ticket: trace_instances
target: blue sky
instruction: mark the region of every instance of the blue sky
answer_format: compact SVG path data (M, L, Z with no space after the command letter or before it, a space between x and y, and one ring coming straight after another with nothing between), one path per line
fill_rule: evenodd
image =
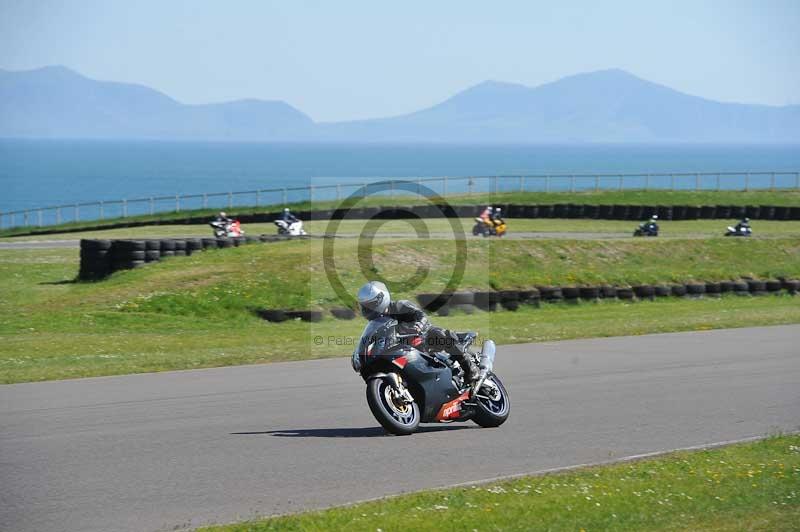
M685 92L717 100L779 105L800 103L800 1L673 1L669 2L469 1L263 1L34 1L0 0L0 68L19 70L60 63L93 78L143 83L186 103L205 103L248 97L285 100L318 120L342 120L401 114L432 105L469 86L490 79L536 85L575 73L616 67Z

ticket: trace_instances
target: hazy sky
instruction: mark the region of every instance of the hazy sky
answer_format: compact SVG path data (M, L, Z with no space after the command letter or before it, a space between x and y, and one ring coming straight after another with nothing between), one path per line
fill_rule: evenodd
M692 94L725 101L775 104L800 103L800 0L627 2L511 1L288 1L40 1L0 0L0 68L20 70L61 63L92 78L143 83L186 103L206 103L247 97L284 100L318 120L340 120L400 114L432 105L469 86L490 79L536 85L575 73L615 67Z

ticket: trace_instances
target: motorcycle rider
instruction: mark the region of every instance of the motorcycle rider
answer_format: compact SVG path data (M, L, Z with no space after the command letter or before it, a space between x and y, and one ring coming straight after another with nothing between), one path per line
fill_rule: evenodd
M402 327L412 329L417 332L422 332L428 323L428 319L424 311L408 300L392 301L388 289L383 282L371 281L362 286L358 292L357 297L361 310L362 316L369 320L373 320L385 315L397 320ZM428 349L432 351L443 351L460 364L465 373L465 382L471 383L478 378L479 369L472 359L464 352L454 332L434 326L430 326L425 339Z
M495 225L499 225L503 223L504 221L502 217L502 210L500 207L496 207L495 209L494 207L491 217L492 221Z
M287 225L287 226L291 225L291 224L299 221L299 219L293 214L291 212L289 208L284 208L283 212L282 219Z
M657 225L658 215L653 214L647 222L643 223L641 227L647 231L656 231L658 227Z
M233 219L229 218L226 213L227 212L221 211L220 211L216 217L215 222L215 223L220 224L225 227L226 227L231 223L233 222Z
M747 230L751 230L750 221L748 217L744 217L735 227L736 232L741 233L743 233L747 231Z
M492 225L490 223L494 213L494 209L491 205L487 205L482 211L478 217L487 225Z

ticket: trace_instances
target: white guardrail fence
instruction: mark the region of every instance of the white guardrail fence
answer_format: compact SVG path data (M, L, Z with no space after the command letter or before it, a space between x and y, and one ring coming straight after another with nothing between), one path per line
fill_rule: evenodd
M612 190L692 190L700 191L800 189L800 172L774 171L761 172L707 172L571 174L496 176L400 178L363 177L354 182L342 183L345 178L311 178L307 186L274 188L244 191L162 196L69 204L4 212L0 212L0 229L58 224L203 209L234 209L238 207L269 207L304 202L341 200L360 190L365 194L372 194L369 189L370 184L380 181L398 183L398 190L391 188L377 193L389 197L409 194L409 183L416 183L420 191L424 186L443 196L517 192L566 192Z

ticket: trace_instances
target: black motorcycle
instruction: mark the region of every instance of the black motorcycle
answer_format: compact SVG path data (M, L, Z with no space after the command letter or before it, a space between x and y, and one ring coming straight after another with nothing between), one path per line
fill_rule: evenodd
M659 231L659 227L657 223L651 222L647 222L640 224L638 228L634 231L633 236L651 236L653 237L658 236Z
M460 365L445 354L425 349L425 331L404 333L398 330L398 321L388 317L381 317L368 323L352 356L352 368L362 376L367 385L366 392L367 402L376 420L388 431L397 435L406 435L414 433L421 422L444 422L473 420L482 427L498 427L507 420L510 409L509 396L498 376L493 373L495 343L486 339L480 353L469 350L478 335L472 332L456 334L460 343L480 368L479 378L472 387L465 383L464 372Z

